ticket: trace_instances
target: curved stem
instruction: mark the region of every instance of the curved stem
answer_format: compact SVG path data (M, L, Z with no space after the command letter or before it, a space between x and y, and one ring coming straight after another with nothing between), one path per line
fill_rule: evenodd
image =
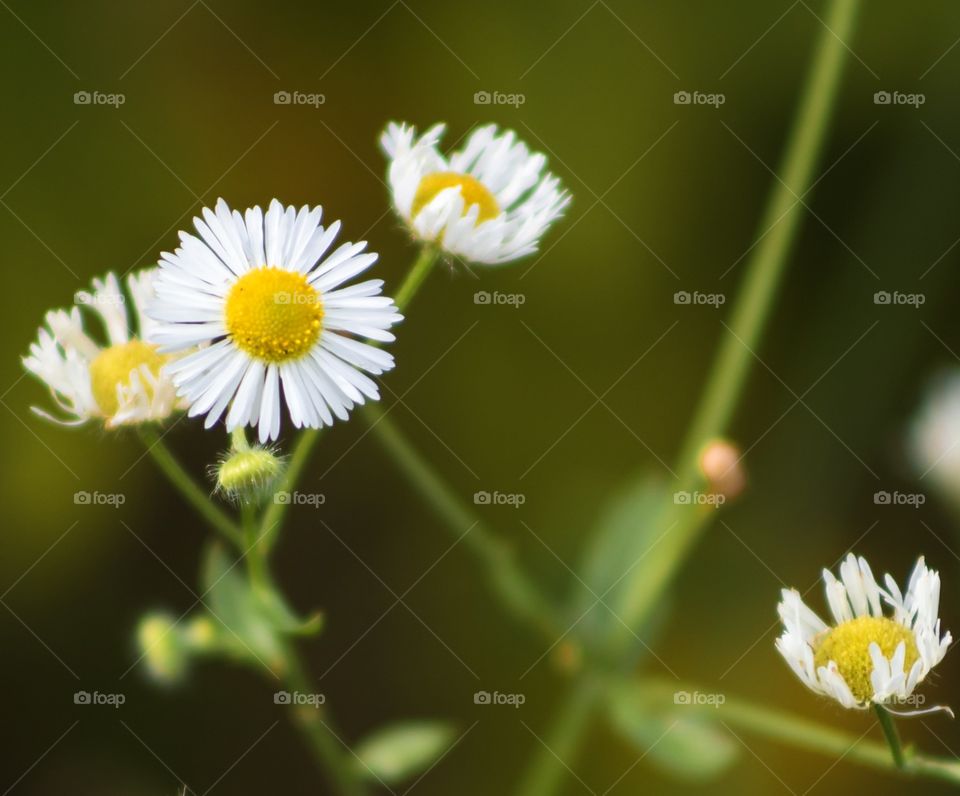
M899 734L893 717L882 705L876 704L874 707L890 750L895 766L899 769L903 769L905 766L904 754Z
M698 461L702 445L726 432L745 383L803 217L801 199L811 187L814 169L819 160L838 91L848 39L853 31L860 0L832 0L790 133L779 177L769 198L761 224L762 239L755 248L725 336L714 362L704 391L680 452L677 489L695 492L702 481ZM645 567L627 582L625 601L617 611L627 629L639 626L645 621L700 536L707 515L692 507L670 503L660 512L659 527L671 529L650 552ZM555 790L552 782L541 788L535 780L532 786L520 792L526 796L545 796ZM559 765L548 750L542 750L533 770L540 766ZM558 721L564 721L571 709L563 707ZM580 722L586 722L590 711L579 711ZM568 699L578 700L579 688Z
M138 434L146 450L170 482L197 511L208 524L235 546L243 550L243 536L240 529L233 520L210 500L208 493L203 490L175 458L153 426L144 425L139 427Z
M486 574L492 590L506 608L518 617L532 622L552 635L560 630L551 606L518 565L511 549L497 537L493 535L436 474L427 462L402 434L379 406L369 406L364 412L370 422L370 426L402 472L424 499L443 519L450 530L479 561Z
M394 298L395 303L401 311L405 310L432 270L439 257L440 252L438 248L429 245L425 245L398 290Z
M316 708L308 706L290 707L296 724L308 741L315 758L342 796L362 796L368 792L360 771L354 763L348 746L341 740L333 724L332 718L325 708ZM287 688L292 692L313 693L314 687L304 668L298 652L288 644L283 651L286 674L284 679Z

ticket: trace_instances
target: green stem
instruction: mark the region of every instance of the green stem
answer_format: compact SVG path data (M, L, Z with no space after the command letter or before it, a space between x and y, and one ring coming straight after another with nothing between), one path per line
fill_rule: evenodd
M899 769L903 769L905 765L904 753L898 730L893 717L882 705L876 704L875 711L877 715L887 742L890 748L891 755L895 765Z
M682 707L682 712L697 711L704 719L722 722L730 728L741 729L753 735L781 743L801 750L825 755L834 759L840 758L886 772L899 771L905 774L942 779L960 785L960 760L926 755L901 749L901 764L897 763L886 744L875 741L783 711L770 708L743 700L728 697L719 706L690 704ZM651 698L650 704L661 710L675 710L674 695L679 691L694 692L698 690L695 686L673 682L649 681L643 685L644 694Z
M290 707L295 723L309 742L309 746L321 769L325 771L341 796L362 796L368 792L359 768L355 765L348 747L340 740L331 716L324 706L318 709L310 706ZM315 689L296 650L290 644L283 651L286 670L285 683L288 691L309 694L315 693Z
M170 451L155 428L148 425L141 425L137 431L146 450L170 482L204 519L209 525L235 546L242 549L243 537L240 529L234 521L211 501L208 493L202 489L176 459Z
M752 365L805 211L796 198L804 195L811 186L814 170L819 161L838 92L844 59L849 56L844 42L851 37L860 0L832 0L790 134L780 173L783 177L775 182L760 229L768 232L755 249L747 268L747 273L701 399L679 457L677 490L693 492L703 483L698 460L704 444L726 432ZM643 622L695 544L709 514L671 503L666 507L661 527L674 529L652 552L642 575L630 583L630 593L622 615L628 625L635 626Z
M519 618L530 621L548 633L554 634L560 630L552 607L519 567L512 550L489 530L463 503L436 474L429 464L408 441L379 406L371 405L364 410L372 429L410 483L445 522L448 528L479 561L488 579L491 589L509 611Z
M417 258L394 297L395 304L402 311L406 309L432 270L439 258L440 250L433 246L425 245L421 250Z
M540 749L519 787L518 794L528 795L553 793L559 789L561 779L570 775L559 761L566 761L575 756L577 748L586 732L589 718L600 691L599 685L587 675L573 684L571 691L554 721L546 738L540 740Z
M275 493L282 492L290 493L295 489L301 474L309 460L310 456L322 430L309 428L302 431L295 442L282 480ZM281 529L290 502L278 502L274 498L268 505L262 516L259 533L259 544L265 555L272 549Z
M680 452L677 490L695 492L702 480L698 465L702 445L726 432L744 385L794 243L805 211L796 197L802 197L812 185L814 169L819 160L838 91L846 49L845 42L852 34L860 0L832 0L790 133L780 173L782 177L774 185L760 226L764 236L750 257L743 285L732 313L729 327L714 362L702 397ZM661 513L659 526L671 530L649 553L649 559L641 574L627 582L625 601L616 611L627 627L638 627L646 620L698 539L707 515L693 507L669 503ZM530 776L520 793L524 796L546 796L555 790L555 782ZM586 724L590 711L561 707L558 722L574 719ZM540 750L531 770L559 765L550 751ZM575 687L568 700L577 702L583 689Z

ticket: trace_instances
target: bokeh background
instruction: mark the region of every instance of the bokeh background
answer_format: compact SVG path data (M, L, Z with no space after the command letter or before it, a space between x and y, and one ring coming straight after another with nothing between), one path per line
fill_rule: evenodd
M822 29L821 2L633 3L620 0L461 4L416 0L330 4L284 0L46 3L0 2L0 82L5 110L0 165L0 228L4 245L0 371L3 538L0 572L4 734L0 789L11 794L174 794L184 782L196 793L323 793L307 752L255 673L217 663L199 666L181 689L157 689L137 666L132 629L148 609L188 610L206 532L156 472L133 436L50 427L28 411L47 397L19 366L46 309L65 305L95 274L153 264L199 208L223 195L234 207L266 202L317 203L382 255L376 270L395 288L416 252L390 212L377 136L388 119L447 124L449 145L480 122L498 121L543 151L575 197L568 215L546 238L541 256L500 270L449 268L433 276L400 329L390 390L407 396L390 413L467 502L478 489L524 494L523 507L478 507L547 591L564 595L586 539L604 502L635 474L673 461L739 285L814 44ZM868 3L848 56L839 106L789 271L731 436L746 449L750 488L710 531L676 580L670 610L640 671L775 705L861 734L868 724L808 695L773 650L775 602L784 583L805 589L850 547L901 579L921 552L942 572L944 626L960 629L960 525L907 466L904 434L930 374L957 364L958 220L960 216L959 9L925 1ZM279 551L276 570L298 607L327 612L327 630L304 648L347 738L354 739L390 719L445 716L469 733L413 792L486 794L510 788L539 744L566 680L545 653L549 642L503 615L468 557L425 506L358 420L325 433L303 487L327 495L323 508L297 507ZM750 747L721 779L706 786L677 783L643 761L610 791L676 793L907 792L897 779L743 735ZM606 792L640 754L597 724L564 792ZM199 476L224 445L224 437L184 422L170 440ZM960 726L932 717L903 727L910 740L937 754L960 748ZM931 698L960 705L960 660L950 655L930 683ZM128 695L121 710L75 707L71 695L80 688ZM521 710L476 707L471 696L479 688L526 694ZM874 505L878 489L927 493L921 509ZM922 308L874 305L877 289L924 294ZM124 493L120 509L74 505L80 490ZM679 90L723 93L722 107L676 105L672 95ZM879 90L924 93L923 107L875 105ZM677 290L722 293L726 306L677 306ZM524 295L521 308L474 304L480 289ZM124 94L121 107L75 105L78 90ZM275 105L277 90L324 94L320 107ZM521 106L474 104L477 91L521 93ZM443 555L398 606L385 584L400 595Z

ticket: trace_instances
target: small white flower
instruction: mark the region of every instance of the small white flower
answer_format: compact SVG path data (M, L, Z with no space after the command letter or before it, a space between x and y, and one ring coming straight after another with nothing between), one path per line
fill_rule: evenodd
M829 627L806 605L796 590L784 590L777 610L785 630L775 644L778 650L804 684L814 692L833 698L844 707L863 709L875 704L894 706L918 702L910 699L916 687L943 658L951 642L950 632L941 635L939 614L940 574L927 568L922 557L918 560L904 597L891 575L884 576L885 589L878 585L866 560L850 554L841 565L839 580L827 570L823 571L827 599L836 624ZM884 616L883 604L893 611L891 616ZM950 710L938 706L929 710Z
M130 319L118 278L111 272L104 279L93 279L93 292L79 291L74 299L77 305L69 310L54 310L47 313L45 322L23 363L25 368L49 386L54 400L67 418L58 418L37 407L32 410L46 419L65 425L80 425L94 419L100 419L108 429L123 425L163 420L180 407L173 383L162 375L161 367L167 359L142 338L150 329L150 321L144 315L145 304L151 297L155 269L148 269L126 278L136 317ZM107 345L101 346L85 332L81 306L98 316L106 331Z
M931 384L923 404L917 412L910 427L909 438L909 452L915 468L921 478L928 478L949 497L960 502L960 368L941 373Z
M558 178L545 170L546 156L532 152L509 131L498 134L496 124L475 129L462 149L446 158L437 148L445 125L437 124L417 139L415 128L391 123L381 137L382 147L390 159L388 174L394 208L416 236L423 241L439 244L445 251L473 262L499 264L514 260L537 251L539 241L553 221L561 215L570 198L560 187Z
M173 253L162 253L154 300L148 311L156 323L148 338L166 352L206 346L168 365L167 371L190 406L189 416L206 415L205 427L214 426L227 408L226 429L258 424L261 443L279 437L281 392L295 427L320 427L348 417L348 411L368 398L379 399L378 385L361 371L379 375L395 366L392 355L354 338L363 337L386 343L395 339L388 329L402 319L391 298L380 295L383 280L370 280L346 287L340 286L373 265L378 255L364 252L366 242L343 244L327 255L341 227L338 220L326 228L320 224L322 209L284 207L274 199L265 215L258 206L239 214L220 199L214 211L207 208L193 221L200 237L180 232L181 246Z

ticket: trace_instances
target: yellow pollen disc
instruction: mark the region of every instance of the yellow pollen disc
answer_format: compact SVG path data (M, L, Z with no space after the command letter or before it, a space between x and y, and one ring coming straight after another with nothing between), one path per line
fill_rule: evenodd
M423 208L443 190L456 186L460 187L461 194L464 200L464 214L473 205L479 205L478 224L496 217L500 214L500 208L494 196L481 182L471 176L454 172L436 172L427 175L422 178L415 194L411 209L411 217L415 218Z
M156 346L134 339L127 342L108 347L102 350L90 365L91 386L94 398L100 410L105 417L112 417L119 409L117 386L129 386L132 372L144 364L154 376L158 376L161 367L167 358L157 352ZM148 396L152 397L152 386L141 378L142 385Z
M823 634L816 647L814 659L816 667L826 666L833 660L855 698L862 702L868 701L874 693L870 678L873 666L869 653L869 645L875 641L886 658L892 658L900 642L905 642L905 657L904 670L908 672L919 656L913 632L889 618L881 617L863 616L845 622Z
M230 335L238 347L255 358L265 362L276 363L299 358L311 349L320 335L324 313L320 293L308 283L305 275L274 267L266 267L249 271L238 279L227 296L225 307L225 324Z

